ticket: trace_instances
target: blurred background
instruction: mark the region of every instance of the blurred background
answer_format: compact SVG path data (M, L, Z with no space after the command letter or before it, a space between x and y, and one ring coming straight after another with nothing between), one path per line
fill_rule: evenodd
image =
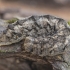
M60 17L66 20L70 20L70 0L0 0L0 18L3 19L10 19L14 17L25 17L33 15L38 15L49 14Z

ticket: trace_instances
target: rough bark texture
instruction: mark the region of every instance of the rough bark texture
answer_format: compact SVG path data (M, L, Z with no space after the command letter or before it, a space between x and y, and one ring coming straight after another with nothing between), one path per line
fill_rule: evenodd
M8 25L1 33L0 40L0 45L1 47L7 45L5 46L10 46L12 44L20 42L22 39L24 43L23 42L23 46L19 46L21 49L21 47L24 49L22 49L23 51L31 53L33 55L37 55L43 57L44 57L53 65L53 69L56 70L70 70L70 55L69 57L70 49L70 27L66 21L60 18L49 15L45 15L41 16L34 16L28 17L22 20L19 20L13 23ZM19 52L17 51L17 47L15 50L11 49L10 52L15 51ZM9 52L8 49L7 49L3 51L6 51L7 50L7 52ZM2 48L1 49L2 51Z

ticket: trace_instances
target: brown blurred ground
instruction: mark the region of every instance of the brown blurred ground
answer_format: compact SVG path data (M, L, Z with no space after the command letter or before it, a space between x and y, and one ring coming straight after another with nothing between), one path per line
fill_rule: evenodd
M62 4L59 4L55 3L51 0L51 3L50 0L37 0L39 1L35 0L0 0L0 9L1 13L5 12L4 13L6 12L5 17L4 15L5 18L14 17L20 16L21 17L34 15L38 15L49 14L60 17L66 20L70 20L70 10L69 6L70 8L69 4L64 4L66 5ZM13 9L13 13L11 12ZM9 14L8 12L9 10Z

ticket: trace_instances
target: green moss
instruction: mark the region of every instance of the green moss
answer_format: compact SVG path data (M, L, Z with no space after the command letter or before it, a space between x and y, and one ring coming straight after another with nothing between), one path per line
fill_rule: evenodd
M16 18L14 18L10 20L5 21L8 23L13 23L19 19Z
M5 50L0 50L0 52L6 53L7 52L14 52L12 49L11 51Z
M0 50L0 52L4 52L6 51Z
M70 26L70 21L68 21L68 25Z

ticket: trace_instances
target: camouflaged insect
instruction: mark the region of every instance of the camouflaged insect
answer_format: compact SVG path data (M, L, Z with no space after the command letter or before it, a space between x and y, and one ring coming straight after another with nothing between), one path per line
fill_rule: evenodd
M24 41L24 43L22 47L23 47L23 51L33 53L31 54L35 54L42 57L46 57L47 59L47 55L48 56L54 59L58 59L62 62L57 61L53 62L54 69L55 68L57 69L55 70L59 69L57 70L70 70L70 61L69 57L70 58L69 54L70 50L70 27L65 20L64 20L60 18L49 15L44 15L42 16L33 16L26 18L22 20L17 20L17 21L13 23L8 25L6 28L6 29L3 30L0 36L0 46L9 45L14 44L12 43L17 43L22 40ZM56 58L53 56L58 55L60 56L57 56ZM60 54L63 53L65 54L59 55Z

